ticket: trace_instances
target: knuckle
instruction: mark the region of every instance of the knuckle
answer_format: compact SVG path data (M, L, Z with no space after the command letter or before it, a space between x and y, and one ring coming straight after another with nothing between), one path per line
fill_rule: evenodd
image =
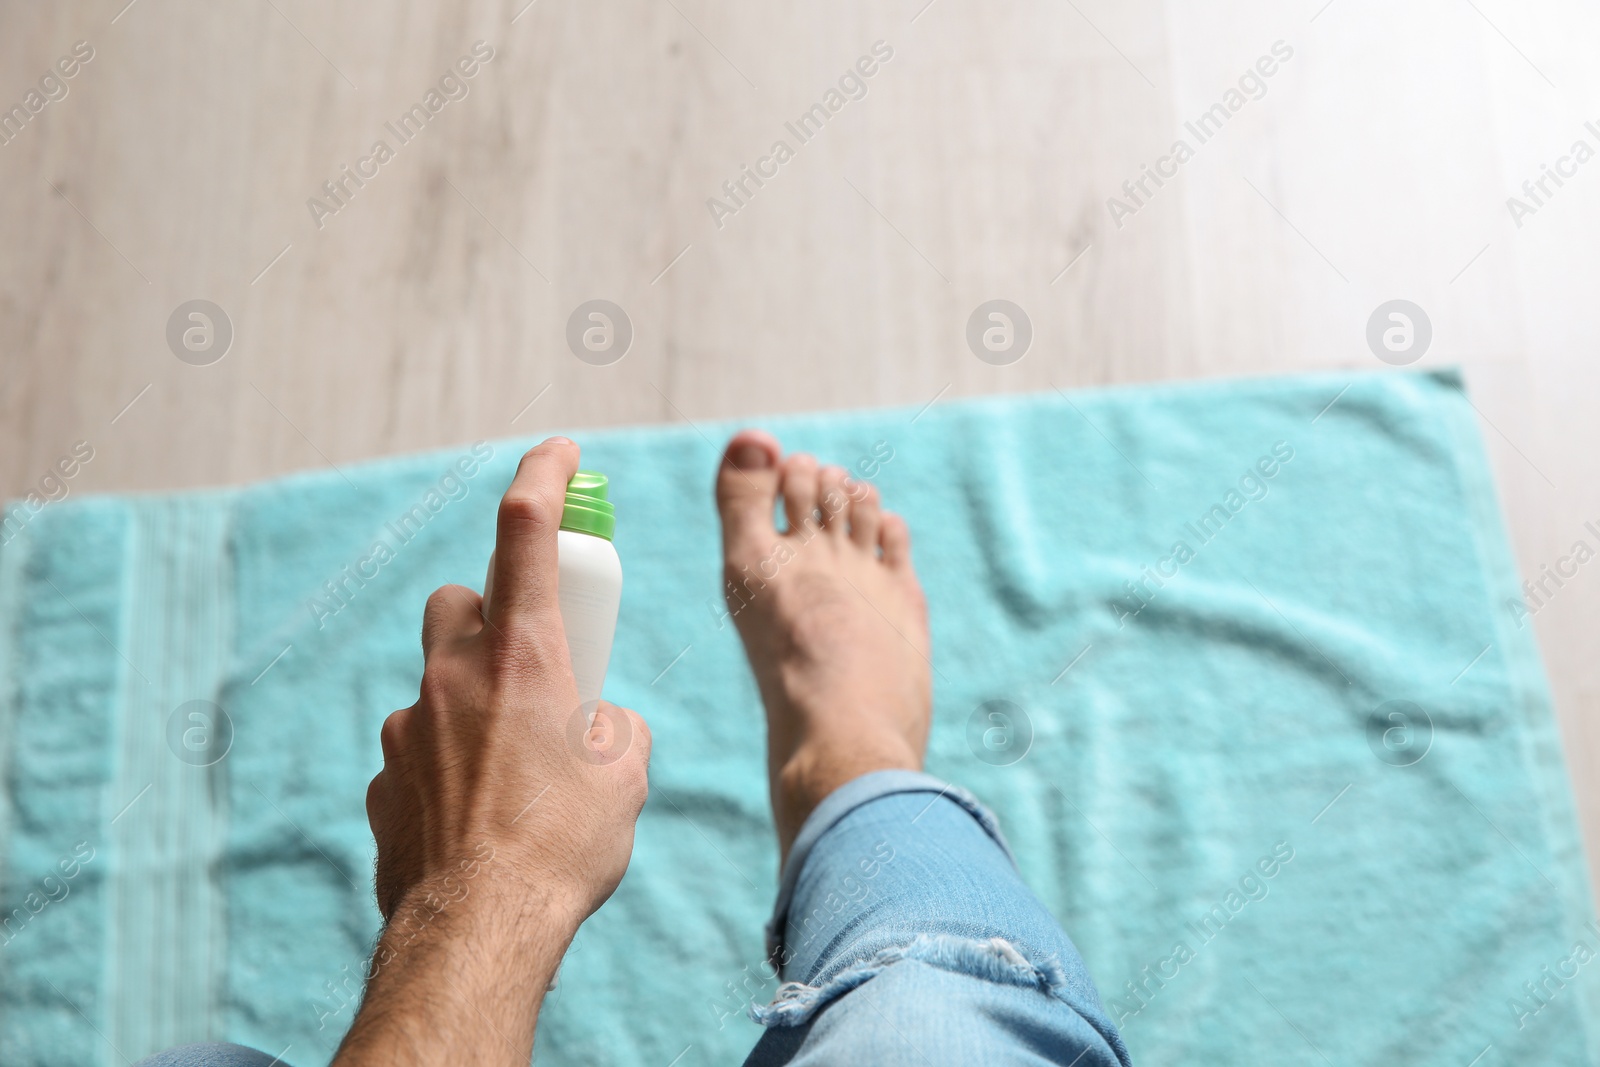
M390 759L398 755L403 749L408 735L411 715L409 708L392 712L385 720L380 731L380 742L385 760ZM372 789L378 785L375 778L373 784L369 789L369 801L372 795ZM426 673L423 680L426 685Z
M636 748L639 757L627 761L624 782L624 790L628 799L634 806L635 811L642 809L647 801L649 792L649 780L647 770L647 755Z
M653 744L652 732L642 716L627 709L620 709L630 722L631 738L629 760L630 790L636 794L641 804L648 791L648 770Z
M653 741L652 733L644 718L636 712L626 709L621 709L621 713L627 717L630 722L635 739L635 750L640 753L641 757L647 760L649 751Z
M495 638L488 646L488 669L493 677L520 679L531 675L536 676L567 665L567 653L564 635L539 621L514 618L503 621Z
M546 494L533 490L507 492L500 503L498 517L502 526L523 526L540 529L559 524L562 512Z

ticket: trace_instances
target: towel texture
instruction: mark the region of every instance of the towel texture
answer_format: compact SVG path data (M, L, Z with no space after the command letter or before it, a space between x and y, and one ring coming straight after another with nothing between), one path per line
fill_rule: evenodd
M769 420L787 448L812 450L872 480L909 520L934 623L935 719L928 770L968 787L996 810L1026 877L1080 947L1137 1060L1149 1063L1600 1063L1600 944L1550 701L1470 408L1453 373L1313 377L1001 398L930 407ZM121 1065L166 1045L209 1039L250 1043L304 1067L327 1062L349 1021L376 925L364 799L384 715L416 699L422 600L441 583L481 584L499 496L526 441L506 441L202 494L71 499L44 507L0 551L0 868L0 1063ZM651 791L628 878L578 936L542 1018L538 1055L545 1064L735 1063L759 1036L745 1010L775 993L762 945L777 874L764 779L762 709L722 601L711 478L728 425L579 433L585 464L611 476L626 583L607 695L644 713L655 735Z

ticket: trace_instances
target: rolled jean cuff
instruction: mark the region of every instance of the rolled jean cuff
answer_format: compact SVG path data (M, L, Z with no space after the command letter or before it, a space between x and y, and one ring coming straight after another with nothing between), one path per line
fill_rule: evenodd
M766 945L770 961L781 961L785 928L791 904L805 861L829 830L853 810L885 796L903 793L930 793L929 807L943 798L954 802L966 811L995 843L1015 868L1015 859L1000 830L995 816L969 792L925 773L902 770L883 770L868 773L852 780L830 793L811 813L796 836L780 876L779 889L773 913L766 927Z

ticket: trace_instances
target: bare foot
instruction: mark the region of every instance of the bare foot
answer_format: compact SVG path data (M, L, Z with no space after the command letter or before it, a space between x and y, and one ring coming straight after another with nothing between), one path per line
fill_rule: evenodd
M763 432L745 429L731 440L717 476L716 497L722 521L727 599L767 710L769 783L781 854L786 858L794 836L817 803L839 786L874 769L921 769L930 721L929 635L925 602L911 564L909 531L902 517L882 510L875 486L849 481L842 467L819 467L809 454L782 456L778 442ZM775 502L781 493L788 530L780 534L774 523Z

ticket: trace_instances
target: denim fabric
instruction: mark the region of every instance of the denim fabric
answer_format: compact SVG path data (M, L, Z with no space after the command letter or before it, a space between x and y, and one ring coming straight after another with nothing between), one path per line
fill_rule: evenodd
M1073 1064L1082 1067L1129 1064L1128 1054L1069 937L1022 882L992 815L965 791L924 774L885 770L855 779L825 799L802 827L782 875L767 942L785 983L772 1003L751 1013L767 1027L745 1067L865 1063L892 1067L931 1064Z
M201 1043L172 1048L139 1061L134 1067L289 1067L284 1061L265 1053L240 1045L224 1043Z

